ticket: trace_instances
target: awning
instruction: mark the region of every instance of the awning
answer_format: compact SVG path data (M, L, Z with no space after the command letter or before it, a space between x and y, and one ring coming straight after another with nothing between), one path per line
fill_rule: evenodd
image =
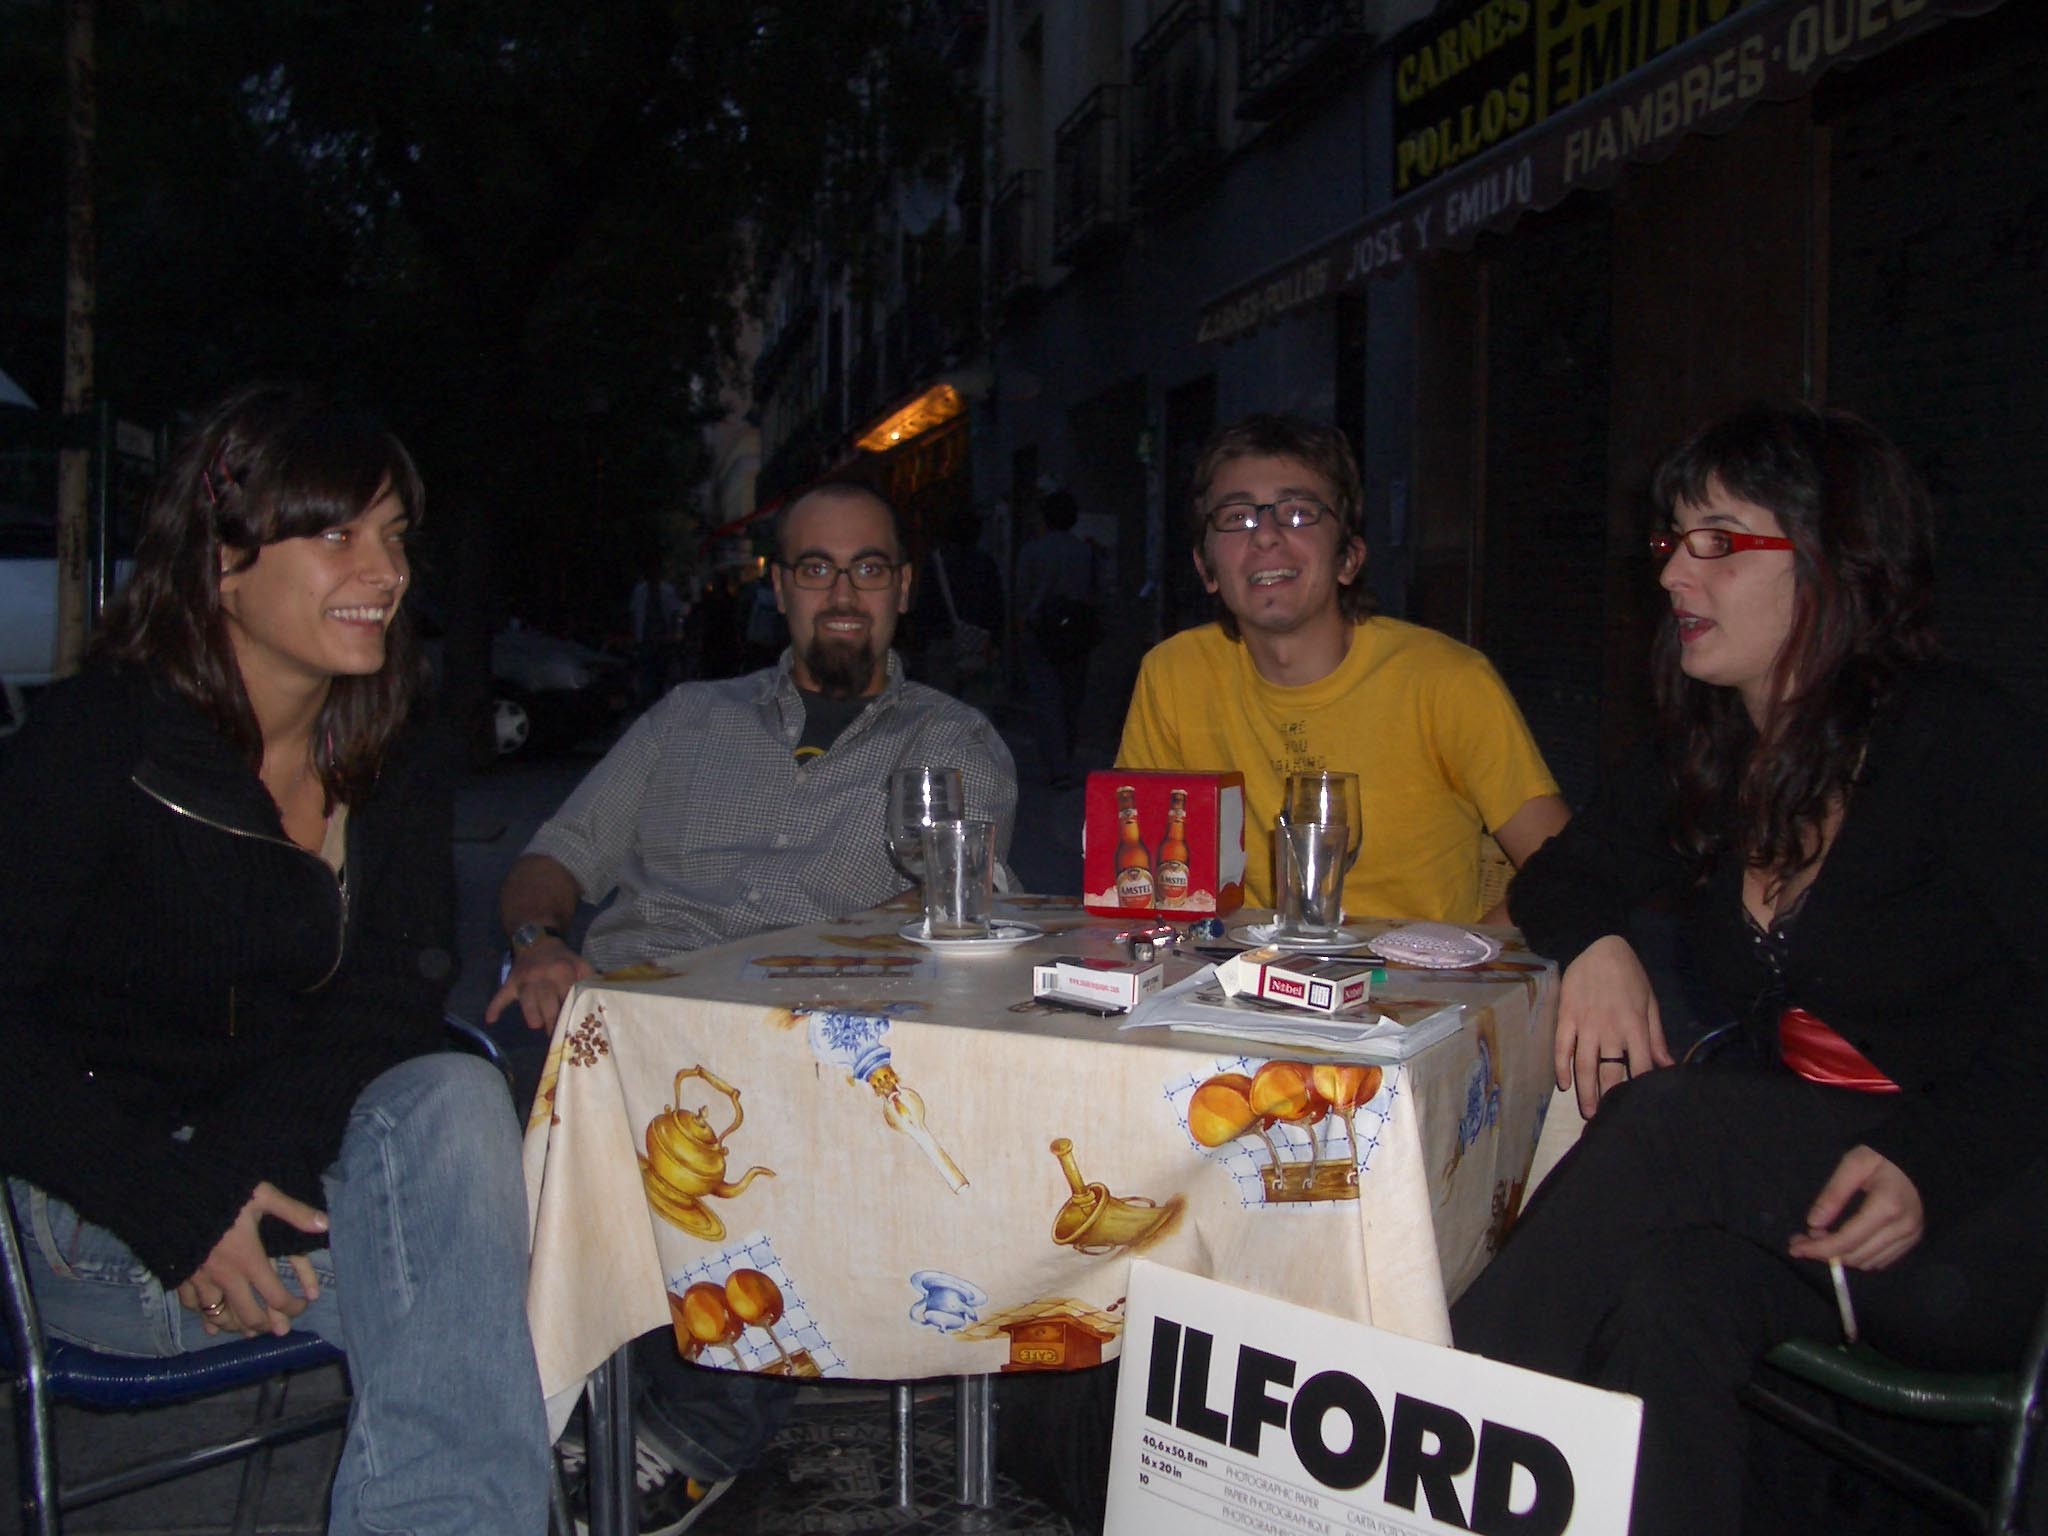
M1752 0L1747 6L1655 55L1596 92L1545 118L1537 100L1537 121L1352 226L1209 302L1200 313L1197 342L1225 341L1377 277L1391 276L1418 257L1441 249L1466 249L1481 233L1508 230L1524 213L1549 209L1577 190L1611 187L1628 164L1664 160L1689 134L1726 132L1760 101L1790 101L1809 93L1830 69L1875 55L1955 17L1988 13L2004 0ZM1483 100L1443 126L1453 143L1497 127L1471 117L1487 105ZM1650 11L1644 0L1610 6L1617 27ZM1654 38L1643 28L1637 46L1654 48ZM1462 63L1454 40L1445 58Z
M766 518L773 516L789 499L785 496L778 496L758 506L750 512L711 529L701 537L700 544L708 544L712 541L745 533L755 524Z

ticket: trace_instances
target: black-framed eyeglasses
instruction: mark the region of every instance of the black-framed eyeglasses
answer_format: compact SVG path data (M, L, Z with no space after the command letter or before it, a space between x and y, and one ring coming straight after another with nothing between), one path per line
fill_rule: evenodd
M1206 516L1207 525L1218 533L1251 532L1262 526L1270 515L1278 526L1296 529L1315 525L1333 510L1317 499L1306 497L1292 497L1270 503L1231 502L1214 508Z
M793 561L778 561L798 588L809 590L830 590L843 573L856 590L873 591L887 588L904 562L893 562L877 556L863 556L843 566L820 557L806 557Z
M1648 541L1652 557L1662 562L1674 554L1681 545L1696 559L1711 560L1724 558L1734 553L1756 550L1791 550L1796 547L1790 538L1757 535L1710 527L1701 527L1682 532L1657 532L1650 535Z

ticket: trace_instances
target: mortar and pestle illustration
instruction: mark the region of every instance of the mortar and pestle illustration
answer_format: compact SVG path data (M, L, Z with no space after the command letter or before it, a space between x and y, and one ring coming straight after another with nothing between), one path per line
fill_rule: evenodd
M1049 1149L1059 1161L1072 1192L1055 1217L1051 1234L1055 1242L1094 1257L1124 1248L1139 1248L1161 1234L1183 1206L1179 1196L1162 1206L1147 1198L1114 1196L1104 1184L1085 1181L1074 1158L1072 1140L1061 1136L1050 1143Z

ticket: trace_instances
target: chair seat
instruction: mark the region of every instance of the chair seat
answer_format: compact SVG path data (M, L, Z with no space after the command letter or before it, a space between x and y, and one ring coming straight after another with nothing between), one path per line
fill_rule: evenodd
M130 1409L160 1405L262 1382L281 1373L313 1368L344 1360L344 1353L314 1333L293 1333L282 1338L265 1336L171 1357L140 1357L111 1354L51 1339L46 1348L46 1379L49 1391L58 1398L88 1407Z
M1904 1366L1866 1345L1846 1346L1805 1339L1790 1341L1775 1348L1764 1357L1768 1365L1868 1408L1907 1416L1921 1421L1962 1424L2000 1423L2011 1420L2018 1411L2020 1384L2015 1376L1992 1373L1949 1373Z

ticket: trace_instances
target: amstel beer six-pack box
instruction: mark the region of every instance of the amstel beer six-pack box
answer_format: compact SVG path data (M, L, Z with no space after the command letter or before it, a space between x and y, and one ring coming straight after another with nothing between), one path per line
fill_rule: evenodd
M1189 919L1227 915L1243 904L1246 862L1244 777L1239 771L1164 772L1109 770L1090 773L1086 784L1083 838L1084 906L1096 915Z

